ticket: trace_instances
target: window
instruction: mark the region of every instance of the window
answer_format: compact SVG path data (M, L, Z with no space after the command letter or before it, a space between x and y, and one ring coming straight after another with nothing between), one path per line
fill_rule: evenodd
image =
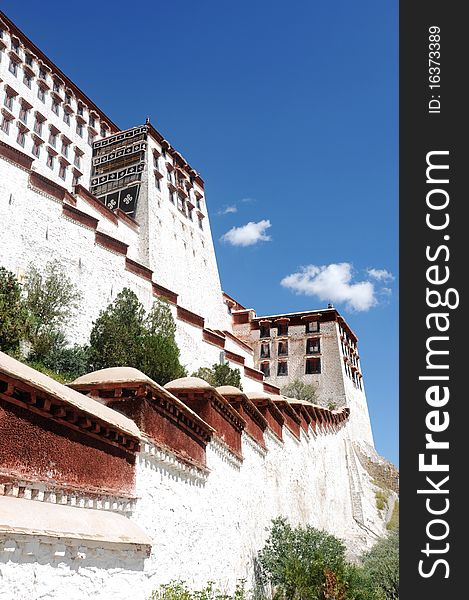
M52 106L51 104L52 109L52 113L53 112L57 115L59 115L59 103L54 100L52 100Z
M69 145L70 145L67 141L63 140L62 143L61 152L63 156L68 157Z
M40 136L42 133L43 122L37 117L36 118L34 126L34 132L38 135Z
M73 181L73 185L75 186L80 184L81 176L80 174L76 173L74 173Z
M159 177L155 175L155 185L158 190L161 190L160 179Z
M47 158L47 159L46 163L49 168L52 169L54 168L54 156L50 153L48 153Z
M69 113L65 110L64 109L63 117L63 121L68 125L70 125L70 113Z
M201 210L201 205L200 200L198 197L196 200L196 206L198 210Z
M15 61L11 60L10 59L9 70L15 77L17 74L17 64Z
M54 129L50 131L49 140L49 144L55 148L56 146L57 138L57 134Z
M90 127L95 127L95 123L96 121L95 117L90 115L89 118L89 123Z
M266 362L264 362L260 364L260 369L263 373L265 377L270 377L270 363Z
M262 338L266 337L270 337L270 324L260 324L260 337Z
M287 376L288 374L288 363L285 361L279 361L278 364L277 371L277 375L280 376Z
M65 96L65 103L70 105L71 103L71 95L68 93L66 93Z
M39 78L45 81L47 80L47 74L45 70L46 69L40 68L39 71Z
M100 132L101 137L106 137L106 129L103 127L101 127Z
M83 124L81 122L77 122L76 131L77 134L81 137L83 137Z
M32 153L35 157L39 158L41 145L36 140L33 142Z
M189 209L188 212L188 216L191 221L193 221L193 209Z
M19 52L19 44L18 40L14 39L12 39L11 44L12 49L18 54Z
M320 322L318 321L311 321L306 323L305 332L308 333L316 333L320 331Z
M88 133L88 144L92 146L95 140L95 134L90 131Z
M60 91L60 84L55 80L54 79L53 86L53 91L58 92Z
M168 169L167 174L167 180L170 182L172 182L171 172Z
M75 151L74 164L76 167L80 168L81 160L81 156L79 152L77 151Z
M270 358L270 344L268 343L262 343L261 346L260 353L260 357L263 358Z
M170 199L173 204L175 203L174 197L175 195L174 193L170 193Z
M319 353L320 351L320 342L319 338L311 338L313 339L308 339L306 343L306 354L310 354Z
M284 336L288 335L288 324L287 322L277 323L277 335L280 336Z
M198 219L198 224L200 229L203 230L203 220L200 216Z
M5 116L4 115L2 121L1 125L1 129L4 133L8 134L9 133L10 123L10 119L9 119Z
M33 59L31 55L27 54L25 56L25 61L26 65L30 66L31 67L33 63Z
M157 169L159 169L159 157L158 155L154 153L153 155L153 159L154 167Z
M26 125L29 112L29 108L28 108L24 105L22 105L20 111L19 115L19 119L25 123Z
M59 177L64 180L66 179L66 168L67 168L65 164L61 163L59 169Z
M81 103L78 103L77 110L77 114L81 116L83 116L84 111L83 106Z
M23 82L27 87L31 89L32 81L32 77L25 71L24 73Z
M278 343L278 356L287 356L288 354L288 342L284 341Z
M38 86L38 92L37 97L43 102L45 102L45 91L42 87Z
M320 374L321 372L321 363L320 358L308 358L307 360L306 358L305 370L305 374L309 375L312 374Z
M6 92L4 100L4 104L8 109L12 110L13 108L13 96L12 96L7 93Z

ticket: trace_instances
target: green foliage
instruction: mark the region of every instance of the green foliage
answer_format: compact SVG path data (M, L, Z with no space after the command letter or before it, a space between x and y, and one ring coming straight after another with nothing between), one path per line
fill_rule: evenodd
M228 363L221 364L213 364L211 368L206 367L202 367L192 374L192 376L201 378L214 387L229 385L236 387L242 390L241 377L239 369L231 369Z
M25 304L30 316L30 324L28 332L28 339L31 345L30 358L37 362L43 362L50 353L54 351L54 347L57 343L57 339L62 335L67 322L78 308L81 298L81 294L57 261L53 261L47 264L43 272L38 269L33 265L29 267L24 288L26 295Z
M104 309L94 323L90 335L90 360L94 370L117 366L128 366L138 368L142 352L143 338L146 332L145 323L145 311L134 292L125 287L117 296L115 300Z
M90 336L89 356L92 368L97 369L118 366L128 366L137 368L161 385L187 374L179 360L180 354L175 339L176 326L169 305L165 300L157 299L148 315L135 294L129 288L124 288L107 308L101 312L94 324Z
M14 354L18 353L20 342L26 332L28 320L28 314L21 295L21 288L12 272L0 267L0 350Z
M65 375L52 369L47 368L41 362L37 362L29 360L22 361L27 365L36 370L52 378L60 383L65 384L69 383L73 381L74 377Z
M367 577L371 587L379 600L398 600L399 596L399 536L398 531L389 533L387 537L381 539L369 552L364 555L362 560L363 570Z
M50 343L48 353L42 357L42 365L47 369L62 377L68 381L73 381L73 380L89 371L89 347L77 345L71 346L67 346L65 335L61 332L52 332L50 336Z
M282 388L282 394L286 396L313 403L317 400L317 389L315 385L311 384L304 383L301 379L297 379Z
M395 501L392 514L390 519L386 526L389 531L394 531L394 532L398 531L399 527L399 500L395 500Z
M148 600L245 600L247 596L245 591L243 582L238 583L233 594L228 594L216 588L213 582L209 582L203 589L192 591L183 581L173 581L168 584L161 585L159 589L155 590Z
M376 505L379 510L382 510L387 507L387 503L388 495L386 492L379 490L375 492Z
M345 553L345 547L338 539L331 535L309 526L293 528L282 517L274 520L270 535L265 546L259 553L259 561L264 579L268 581L275 587L276 595L287 600L303 600L312 599L322 600L328 598L344 598L346 568Z

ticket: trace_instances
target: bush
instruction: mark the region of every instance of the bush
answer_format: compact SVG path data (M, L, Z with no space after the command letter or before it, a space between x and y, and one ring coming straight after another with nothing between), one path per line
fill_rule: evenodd
M371 589L373 589L377 598L385 600L399 600L399 536L398 531L389 533L387 537L383 538L367 553L362 558L363 569L369 582Z
M209 582L203 589L192 591L183 581L175 581L162 585L159 589L154 591L148 600L243 600L247 597L244 588L243 582L238 583L233 594L228 594L215 587L213 582Z
M344 582L346 573L345 546L335 537L310 526L293 528L282 517L274 520L268 540L258 556L263 578L274 586L276 595L287 600L300 599L315 599L322 600L328 598L345 598L345 586Z
M281 391L284 396L295 398L299 400L307 401L313 403L317 400L317 387L314 385L304 383L301 379L296 379L289 384L283 387Z
M180 363L180 353L175 340L176 326L168 303L160 298L156 300L150 313L146 315L145 310L135 293L125 287L117 296L114 302L101 312L94 324L90 336L89 358L93 369L99 369L118 366L127 366L137 368L162 386L169 381L186 375L186 371Z
M31 345L30 359L43 363L53 351L59 337L65 339L63 331L68 321L79 306L82 295L57 261L52 261L46 265L44 272L39 271L33 264L29 267L24 288L26 295L25 304L30 316L30 326L28 332L28 339Z
M224 363L222 364L213 364L211 368L206 367L202 367L192 374L193 377L198 377L204 380L212 386L217 387L225 385L229 385L242 389L240 369L231 369L228 363Z
M16 354L18 353L20 342L27 331L28 315L24 302L21 296L21 288L15 276L9 271L0 266L0 350Z

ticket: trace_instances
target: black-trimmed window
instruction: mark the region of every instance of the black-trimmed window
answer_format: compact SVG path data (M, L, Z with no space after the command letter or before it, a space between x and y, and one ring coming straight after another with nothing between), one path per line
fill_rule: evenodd
M260 336L261 338L270 337L270 324L260 324Z
M284 336L288 335L288 323L286 322L282 322L277 324L277 335L280 336Z
M32 78L30 74L25 71L24 74L23 79L23 83L29 88L31 88L32 80Z
M320 351L320 339L318 338L309 338L311 339L307 339L306 346L306 354L312 354L319 353Z
M316 333L320 331L320 322L318 321L311 321L306 323L305 330L306 333Z
M14 60L11 59L10 61L9 68L9 72L13 74L15 76L17 76L18 65L17 64Z
M319 358L308 358L306 359L305 368L305 374L307 375L316 374L320 374L321 372L321 359Z
M286 361L279 361L277 367L277 376L287 376L288 374L288 362Z
M270 358L270 344L268 343L263 343L261 344L260 353L260 358Z
M51 109L54 114L59 115L59 103L54 100L52 100Z
M42 101L44 104L45 100L45 90L40 86L38 86L38 91L37 95L38 99Z
M54 155L50 153L48 153L46 163L49 168L52 169L54 168Z
M286 341L280 341L278 344L278 356L288 356L288 342Z
M262 362L260 365L260 369L263 373L265 377L270 377L270 363L268 362Z
M13 95L9 95L6 91L4 101L4 105L10 110L14 109L13 108L13 102L14 98Z

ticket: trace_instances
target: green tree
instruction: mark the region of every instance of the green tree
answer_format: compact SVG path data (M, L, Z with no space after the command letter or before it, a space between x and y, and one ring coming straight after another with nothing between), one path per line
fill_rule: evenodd
M30 325L28 333L28 338L31 345L30 357L34 360L42 362L53 350L68 321L78 309L82 295L63 269L58 261L52 261L46 265L45 270L41 271L33 265L29 267L24 288L26 296L25 304L30 316Z
M239 369L231 369L228 363L221 364L213 364L211 368L206 367L202 367L192 374L192 376L201 378L214 387L229 385L236 387L242 390L241 377Z
M157 298L148 316L134 292L125 287L100 315L94 323L90 336L90 345L89 354L92 368L97 369L118 366L128 366L137 368L161 385L187 374L180 362L180 352L175 340L176 327L168 302Z
M263 577L273 585L277 596L289 600L323 600L333 598L337 600L345 598L346 589L345 578L347 571L347 563L345 559L345 547L336 537L309 526L292 528L284 518L274 519L271 531L264 548L260 551L258 558Z
M145 321L146 332L143 338L143 345L140 366L141 370L154 380L162 385L172 380L185 376L187 372L180 362L180 352L175 339L176 325L169 304L166 299L156 298L152 308Z
M362 560L363 570L378 598L381 600L398 600L399 596L399 531L393 531L377 542L373 548L367 553L363 555Z
M146 317L144 308L135 294L129 288L124 288L117 296L115 300L104 309L94 323L90 335L90 361L93 369L99 369L117 366L128 366L138 368L142 352L143 337L146 333L145 321Z
M0 266L0 350L16 354L19 350L19 345L27 330L28 314L23 300L21 294L21 288L15 276L9 271Z
M290 383L282 388L282 394L286 396L313 403L317 400L317 389L315 385L311 384L304 383L301 379L295 379Z

